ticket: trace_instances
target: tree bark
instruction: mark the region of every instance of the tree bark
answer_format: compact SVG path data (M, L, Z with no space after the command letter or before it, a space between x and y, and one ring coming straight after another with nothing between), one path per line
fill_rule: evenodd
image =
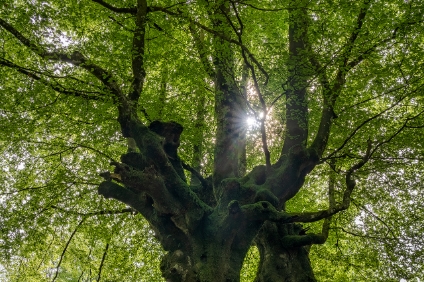
M255 282L268 282L272 281L285 282L312 282L316 281L313 272L308 255L307 247L303 246L298 240L302 236L308 235L301 235L303 231L299 225L291 224L279 224L266 222L262 227L259 233L255 239L255 243L260 253L260 261Z

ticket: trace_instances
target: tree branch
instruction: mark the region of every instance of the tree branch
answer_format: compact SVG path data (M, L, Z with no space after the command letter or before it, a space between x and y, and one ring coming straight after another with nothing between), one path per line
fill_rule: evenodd
M182 164L183 168L191 173L199 180L203 187L204 188L210 188L211 184L205 179L203 177L201 174L189 165L184 162L182 162Z
M86 217L84 217L78 224L75 228L70 237L66 243L59 260L58 265L57 263L55 274L52 280L52 282L54 282L55 281L57 277L59 272L59 268L66 252L69 245L72 239L76 233L78 229L82 224L85 221Z
M295 6L289 10L289 58L288 65L290 76L289 86L286 92L286 113L285 118L286 126L284 142L278 164L282 162L284 157L287 157L296 147L296 150L305 150L308 134L308 106L306 96L306 88L308 84L308 79L311 75L310 70L308 70L306 53L307 49L306 45L308 16L304 8L301 3L295 5L294 0L290 2Z
M355 27L345 45L345 49L342 53L343 60L340 67L339 65L333 86L331 87L323 69L321 67L318 61L314 58L311 59L312 64L319 73L321 84L323 88L324 105L321 116L321 119L318 132L310 148L314 150L320 159L327 145L332 123L335 116L334 107L335 102L341 91L342 87L345 83L345 79L347 72L357 64L350 65L348 67L348 61L353 49L355 41L357 39L362 27L370 4L370 0L364 0L357 18Z
M331 217L331 216L349 208L351 201L350 197L353 191L356 186L356 183L353 177L354 172L363 167L367 163L371 156L373 152L372 148L372 144L370 140L368 140L368 145L367 150L365 154L360 161L352 166L347 172L345 178L346 188L344 192L343 197L342 203L331 207L331 203L329 209L316 212L309 213L291 214L292 222L314 222L323 219ZM330 200L334 205L334 200L330 198Z
M101 262L99 267L98 274L97 282L99 282L101 278L101 274L102 270L106 257L109 247L109 243L110 242L106 243L105 249L103 254Z
M23 67L21 67L3 58L0 58L0 65L6 66L11 68L25 75L30 78L35 80L56 91L62 94L74 96L83 98L87 100L100 100L105 98L104 93L98 92L90 92L74 90L67 89L58 83L56 81L56 85L44 79L40 76L36 74L36 72Z
M97 3L113 12L118 13L135 14L137 13L137 9L136 7L128 8L122 8L116 7L110 4L109 4L102 0L91 0L96 3Z
M147 167L142 171L135 170L125 164L117 163L111 163L117 167L116 171L120 175L120 179L116 179L123 183L128 189L121 187L121 189L131 190L131 192L137 195L144 192L151 196L154 202L154 208L161 213L168 214L179 214L182 212L183 208L179 200L168 191L162 178L154 169L153 167Z
M232 39L224 34L220 32L214 30L184 15L180 12L175 12L171 11L166 8L156 6L152 6L148 8L153 12L159 11L167 14L185 19L190 23L193 24L210 33L230 43L232 43L238 46L243 50L244 50L249 57L252 61L265 76L269 75L268 74L263 67L257 60L253 54L251 53L247 47L236 40Z
M118 210L104 210L96 211L85 213L81 213L76 211L63 209L63 208L53 205L50 206L50 207L57 210L67 213L81 216L86 217L101 215L110 215L123 214L127 214L129 213L134 214L138 212L133 209L134 208L129 208Z
M144 56L145 34L147 10L147 4L146 0L137 0L137 5L136 22L135 20L136 27L134 32L132 54L132 66L133 76L132 91L129 97L135 112L138 102L143 86L145 75L146 75L144 67Z
M389 107L385 109L381 112L369 118L364 121L353 130L350 134L344 141L341 146L340 146L326 157L320 161L322 162L330 158L344 148L344 147L355 134L364 126L368 123L382 115L396 106L407 97L405 96L404 96Z
M138 198L145 193L149 195L154 202L149 204L161 214L169 214L176 226L185 232L195 227L198 221L202 218L205 213L209 213L213 210L202 201L196 195L179 176L166 157L166 160L160 160L161 152L152 152L154 149L145 148L151 151L158 161L155 166L153 165L146 167L142 170L133 168L123 163L111 163L116 166L115 173L120 177L105 177L106 181L99 185L99 194L103 194L105 198L114 198L129 205L139 211L144 215L149 215L150 211L146 209L147 202ZM111 179L121 182L129 189L110 181Z
M327 238L322 234L306 234L302 235L287 235L281 238L282 242L282 245L287 248L293 248L311 245L314 244L324 244Z
M194 24L190 23L189 25L189 29L192 36L194 40L194 44L196 48L199 55L199 57L205 71L208 75L209 79L213 80L214 79L216 75L215 70L213 66L209 61L207 57L207 52L205 46L204 48L204 44L201 33L199 36L194 28Z
M270 153L268 148L266 130L265 126L265 122L268 112L268 110L259 85L256 74L254 66L250 63L247 57L244 49L242 49L242 55L245 65L250 69L255 88L262 108L263 117L260 118L260 126L262 145L263 151L264 153L266 166L268 171L272 170L271 169ZM225 11L222 11L233 30L236 34L238 38L239 43L243 46L242 37L244 26L242 21L237 10L237 7L232 0L231 3L240 27L239 31L232 22L232 21ZM264 85L268 84L269 75L265 72L266 79Z
M87 59L79 52L75 50L72 54L68 54L59 52L47 52L44 48L33 43L7 22L0 18L0 26L1 26L13 35L23 44L39 56L44 59L56 61L67 62L80 67L84 69L93 75L101 81L118 99L120 103L124 102L127 104L121 91L111 73L110 73L101 67L93 63Z
M93 75L105 85L114 96L113 97L118 109L118 121L121 126L121 130L124 137L131 137L131 130L129 124L138 119L136 108L137 108L137 104L130 101L128 99L122 92L115 79L110 72L88 60L85 56L76 50L72 54L68 54L59 52L48 52L41 47L34 44L12 26L0 18L0 25L12 34L22 43L42 58L55 61L67 62L84 69ZM136 65L135 70L137 69L140 57L135 56L139 59L135 60ZM135 98L138 98L140 87L134 94ZM136 49L141 46L137 43L140 38L136 38ZM135 79L137 88L138 86L138 80Z

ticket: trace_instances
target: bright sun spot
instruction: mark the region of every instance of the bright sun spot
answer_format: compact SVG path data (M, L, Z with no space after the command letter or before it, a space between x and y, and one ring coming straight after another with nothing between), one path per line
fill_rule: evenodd
M254 126L256 123L256 119L253 117L248 117L246 121L247 125L250 127Z

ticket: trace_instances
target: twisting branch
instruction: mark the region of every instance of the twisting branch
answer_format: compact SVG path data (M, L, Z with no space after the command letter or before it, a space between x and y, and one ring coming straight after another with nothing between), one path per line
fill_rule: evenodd
M418 21L402 22L393 27L393 32L388 37L381 40L377 42L354 58L349 61L349 57L350 57L353 46L353 41L350 45L348 44L347 46L352 48L347 48L348 53L343 53L344 60L343 63L343 68L339 68L339 71L336 76L336 82L334 86L333 85L333 90L337 90L343 86L346 75L348 72L359 64L369 55L377 49L377 48L385 43L389 42L397 37L399 30L411 25L424 22L424 20L416 20ZM352 33L351 39L352 38L356 39L357 33L354 37ZM368 6L370 1L364 1L369 3L367 4Z
M378 143L374 148L371 153L371 155L378 149L383 145L391 142L391 140L395 138L398 135L404 130L408 128L420 128L423 126L409 126L408 124L410 121L415 119L420 116L424 113L424 111L419 112L419 113L412 117L406 118L406 119L400 128L395 132L387 139Z
M364 0L357 18L355 27L345 45L345 49L342 53L342 61L339 67L332 87L331 87L324 70L313 54L310 58L311 63L319 74L318 77L323 88L324 106L322 112L321 119L318 132L311 146L312 149L316 152L319 157L321 157L327 145L333 118L335 118L334 109L334 105L338 97L345 82L345 78L349 70L356 65L348 66L348 62L352 52L355 42L358 37L364 22L370 4L370 0ZM313 52L312 48L308 48L310 52Z
M355 134L364 126L368 123L382 115L396 106L402 101L406 98L404 97L403 97L397 101L389 107L385 109L379 113L369 118L364 121L354 129L351 133L344 141L341 146L340 146L321 161L322 162L329 159L343 149L344 147Z
M322 225L322 229L321 233L317 234L312 233L295 235L289 235L282 238L287 246L297 247L302 246L306 246L314 244L323 244L327 241L331 224L332 214L331 216L326 217ZM335 190L335 176L334 172L330 170L328 185L329 210L333 210L336 206L334 194ZM335 164L333 160L330 166L334 167ZM296 222L300 219L296 218L292 221Z
M374 150L372 150L372 144L370 140L368 140L367 145L367 150L365 154L360 161L352 166L346 173L345 178L346 188L343 195L342 203L329 208L329 209L311 213L291 214L293 222L315 222L327 218L331 217L331 216L349 208L351 201L350 197L353 191L356 186L356 181L352 178L354 173L365 165L373 154ZM330 201L334 204L334 199L333 201L330 197Z
M267 143L267 137L266 133L265 122L268 112L268 110L264 99L259 86L254 67L250 64L247 58L244 50L242 50L242 55L246 66L250 69L255 88L262 108L263 115L260 119L260 126L261 132L262 146L265 157L267 170L269 171L271 168L270 154Z
M33 43L12 26L0 18L0 25L12 34L23 44L43 59L57 61L66 62L82 68L93 75L106 86L106 87L113 95L114 101L116 104L119 112L118 121L121 126L121 130L124 137L131 137L128 124L132 118L137 118L136 103L132 103L123 93L112 74L105 69L87 59L84 55L77 51L75 51L71 54L56 52L48 52L43 48Z
M223 12L232 27L234 31L237 35L239 43L243 45L242 37L243 33L244 27L243 23L237 9L237 7L234 2L235 1L230 1L232 5L234 11L241 30L237 30L237 29L234 25L231 20L223 10ZM254 81L255 87L259 97L262 107L266 110L265 104L258 84L254 68L248 61L246 56L246 52L242 47L242 54L246 65L251 69L252 73L252 77ZM264 87L268 84L269 77L268 73L263 69L260 69L263 74L264 74L265 78Z
M386 227L388 231L388 233L390 233L392 237L391 239L393 239L398 240L398 236L396 236L395 232L394 232L392 227L390 226L381 218L368 209L367 210L366 206L358 203L353 202L353 204L357 206L357 208L361 209L368 213L369 214L378 221Z
M86 217L84 217L78 224L75 228L71 235L66 243L59 260L58 265L57 263L55 274L52 280L52 282L54 282L55 281L57 277L59 272L59 268L66 252L69 245L72 239L76 233L79 228L83 223L86 219Z

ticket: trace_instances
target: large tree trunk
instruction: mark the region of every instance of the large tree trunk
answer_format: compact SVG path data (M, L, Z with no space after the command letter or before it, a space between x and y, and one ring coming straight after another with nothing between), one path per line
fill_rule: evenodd
M255 282L268 282L272 281L287 282L311 282L316 281L313 272L308 255L307 247L298 243L301 238L303 231L300 225L290 224L281 224L266 222L261 229L258 235L255 239L255 243L260 253L260 261Z
M254 232L249 232L233 236L222 231L213 221L205 222L204 228L199 228L197 234L192 234L185 244L181 245L179 249L173 250L163 257L161 267L163 275L168 282L200 282L239 281L242 264L248 248L247 242ZM308 255L307 247L305 242L310 242L310 238L305 233L300 225L292 224L281 224L266 222L262 227L254 240L260 254L260 261L255 282L283 282L287 281L294 282L316 282Z
M238 242L231 243L231 238L228 239L223 236L216 236L219 232L209 226L204 229L199 229L198 233L192 235L188 242L181 246L181 248L167 253L162 259L161 268L162 273L166 281L173 282L216 282L220 282L239 281L243 261L248 248L245 244L237 244ZM245 246L238 249L237 245Z
M162 258L161 269L166 281L173 282L200 282L239 281L240 277L240 272L247 249L243 248L238 250L228 249L225 238L216 239L212 233L208 236L200 232L190 240L194 244L187 244L178 249L168 253ZM255 282L312 282L316 281L310 263L306 247L289 243L293 242L288 234L284 235L280 233L295 232L301 232L301 228L288 223L278 229L276 224L270 223L266 223L256 238L255 243L259 250L260 254L260 261Z
M216 127L213 176L212 182L201 178L195 189L187 183L177 152L182 126L173 122L153 122L148 126L142 124L130 107L122 107L119 118L124 136L134 138L140 153L125 154L121 158L122 163L114 163L116 168L113 176L106 175L106 181L99 186L99 193L108 198L115 198L139 211L148 220L155 232L157 238L167 253L162 259L161 270L164 278L170 282L220 282L239 281L244 258L255 237L261 256L257 281L315 281L304 246L312 243L311 238L303 234L296 224L284 224L292 221L285 212L277 210L283 203L295 195L303 184L304 178L317 163L317 157L306 149L307 131L308 127L306 89L308 74L303 52L306 48L301 36L305 34L305 22L296 17L303 11L294 9L290 15L290 52L289 69L292 75L287 95L285 142L278 162L271 167L268 157L267 166L258 166L245 176L245 140L246 100L236 80L234 51L230 43L217 34L231 35L233 31L228 19L232 12L230 2L220 1L216 3L206 2L210 19L216 32L213 36L212 45L213 68L205 57L201 34L190 28L206 71L215 82L215 109ZM198 159L193 164L197 166L201 151L200 147L193 147ZM246 84L247 78L244 72L241 84ZM198 120L201 121L201 111L198 107ZM303 67L299 74L299 65Z

